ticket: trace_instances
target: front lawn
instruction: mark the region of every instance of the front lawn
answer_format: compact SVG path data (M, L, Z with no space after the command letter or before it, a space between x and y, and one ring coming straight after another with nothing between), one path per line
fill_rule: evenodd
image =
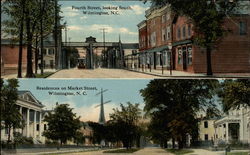
M118 149L116 150L109 150L102 152L105 153L133 153L139 150L140 149Z
M226 155L248 155L248 152L230 152Z
M167 149L167 151L176 155L181 155L191 153L195 152L193 150L183 149L180 150L176 149Z
M35 74L35 77L38 78L46 78L51 75L55 73L53 72L45 72L43 75L39 74Z

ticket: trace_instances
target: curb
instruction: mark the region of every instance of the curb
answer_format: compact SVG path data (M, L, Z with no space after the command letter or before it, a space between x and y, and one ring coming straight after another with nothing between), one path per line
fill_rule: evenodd
M182 79L182 78L186 79L184 78L190 78L188 79L193 78L208 79L214 79L223 78L228 79L226 78L230 79L234 78L241 79L249 79L250 77L244 76L224 76L226 75L222 76L224 75L220 76L206 76L208 75L200 76L176 76L164 75L156 74L147 72L137 71L137 70L123 69L125 70L134 72L144 74L156 76L164 78L164 77L167 78L175 78L179 79L178 78Z

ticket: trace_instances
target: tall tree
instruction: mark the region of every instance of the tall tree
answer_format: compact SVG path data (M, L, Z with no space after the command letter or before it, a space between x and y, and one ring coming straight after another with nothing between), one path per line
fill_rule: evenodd
M59 104L61 105L57 105L55 109L47 116L46 115L44 121L48 122L48 130L44 131L43 134L43 135L49 139L54 140L59 140L61 145L67 142L67 140L70 140L74 138L78 133L79 128L80 130L81 124L79 118L80 117L76 117L76 114L72 112L73 109L68 106L70 105L66 104Z
M4 122L4 127L8 132L8 138L7 142L10 143L11 141L11 130L24 127L23 126L23 122L22 117L16 104L16 102L18 98L18 94L17 90L18 86L18 80L16 79L11 79L7 80L7 83L5 83L4 84L3 79L1 79L1 85L2 83L1 90L1 110L2 108L1 115L2 119Z
M129 102L128 101L127 106L125 106L122 104L120 105L120 109L116 108L112 114L110 114L110 120L109 122L111 126L115 129L115 137L120 140L127 149L132 147L134 145L133 144L136 140L135 138L137 137L139 133L137 132L139 131L138 124L139 120L141 117L141 109L139 108L139 104L136 104L134 105Z
M14 39L19 41L19 50L18 77L21 77L22 73L21 74L22 58L22 47L24 43L27 45L27 64L26 77L34 77L33 70L33 65L32 60L33 58L32 47L39 39L42 43L43 37L53 32L54 26L54 13L55 11L54 6L54 2L49 0L44 0L40 1L34 0L6 0L5 7L4 9L8 16L8 18L5 22L5 32L10 35L12 35Z
M151 120L150 127L154 139L158 139L160 142L165 143L163 138L177 140L179 144L179 148L184 147L187 134L191 135L194 140L197 136L198 125L197 113L201 110L214 105L210 101L215 93L214 89L218 86L218 80L152 80L145 89L141 90L141 94L144 99L145 105L144 109L147 115L151 116ZM161 137L155 136L154 131L159 130L158 129L162 132L159 134L163 136ZM164 125L160 124L164 122Z
M238 0L195 0L152 0L157 5L165 5L169 4L174 12L178 15L187 16L191 21L194 25L194 29L197 34L194 39L194 42L202 47L206 48L207 70L207 75L209 76L213 75L212 66L211 53L214 48L216 48L216 44L218 44L225 33L229 32L223 25L225 18L233 14L238 5L239 5Z
M250 80L248 79L239 79L237 80L226 80L223 82L221 84L222 87L220 92L219 93L219 97L221 98L223 106L224 111L226 111L226 112L231 109L238 108L246 106L250 106Z

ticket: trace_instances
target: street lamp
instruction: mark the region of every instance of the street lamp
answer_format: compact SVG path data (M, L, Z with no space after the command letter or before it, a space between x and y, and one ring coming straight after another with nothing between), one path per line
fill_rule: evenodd
M168 46L170 53L170 76L172 76L172 43L169 43Z

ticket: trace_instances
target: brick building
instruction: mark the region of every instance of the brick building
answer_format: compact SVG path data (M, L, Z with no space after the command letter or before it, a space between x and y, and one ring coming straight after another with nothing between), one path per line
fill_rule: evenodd
M243 73L250 72L250 17L249 15L236 15L238 16L230 17L226 18L224 26L226 30L227 29L231 30L231 32L227 33L223 38L218 44L216 49L212 51L212 68L214 73ZM204 49L194 45L191 38L195 35L192 25L186 17L178 17L173 23L174 32L173 30L173 51L176 56L173 62L176 70L198 73L206 73L206 49Z
M138 24L139 33L140 61L142 68L149 68L156 69L163 68L169 69L170 67L175 70L196 73L206 73L207 69L206 54L206 49L205 49L193 44L192 39L195 35L193 31L193 25L187 17L179 16L174 15L169 6L159 7L153 6L148 10L146 12L146 20ZM226 34L216 47L216 49L212 51L212 68L214 73L250 73L250 15L242 12L241 14L238 14L233 17L226 17L224 27L232 31Z
M2 75L15 74L17 74L18 65L19 49L19 45L11 42L10 40L2 40L1 49L2 54L1 61L1 71ZM23 48L22 61L22 69L25 73L26 70L27 64L27 48L24 44Z

